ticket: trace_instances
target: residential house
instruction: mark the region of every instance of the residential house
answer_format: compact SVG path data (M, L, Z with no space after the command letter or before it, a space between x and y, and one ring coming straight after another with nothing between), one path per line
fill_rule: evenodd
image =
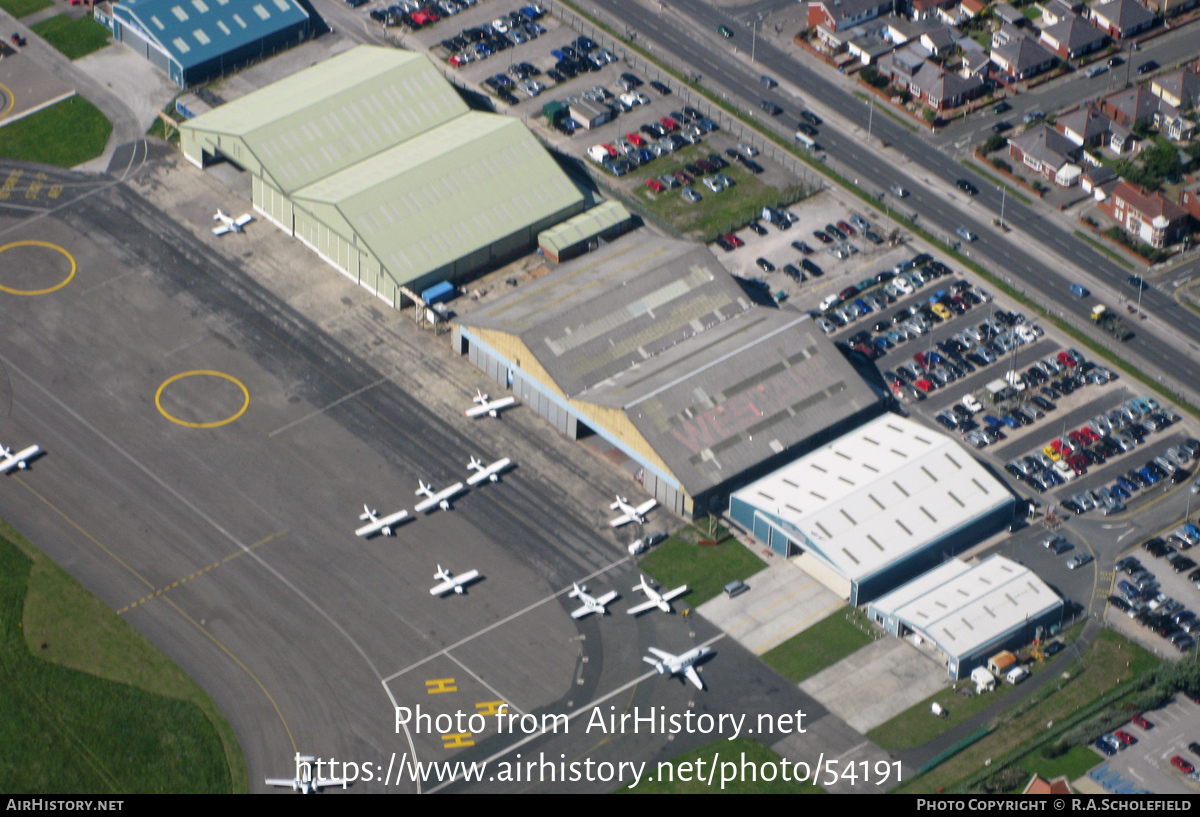
M1085 106L1067 114L1059 116L1056 123L1057 129L1072 142L1082 147L1101 147L1107 143L1111 132L1112 118L1092 106Z
M979 75L986 80L991 64L990 56L983 46L970 37L964 37L957 42L961 52L961 65L958 73L963 76Z
M1082 171L1074 162L1082 152L1082 148L1048 125L1040 124L1020 135L1008 139L1010 156L1060 186L1068 187L1077 182Z
M1153 115L1152 120L1155 128L1163 135L1172 141L1187 141L1192 139L1197 129L1196 123L1178 114L1173 115L1157 110Z
M1096 201L1103 201L1108 198L1115 186L1121 181L1115 170L1109 165L1102 164L1098 166L1090 166L1085 168L1080 180L1080 186L1086 192L1091 194Z
M1046 27L1057 24L1073 16L1077 16L1084 6L1070 0L1050 0L1040 5L1041 15L1041 26Z
M1041 42L1063 59L1073 59L1103 48L1108 36L1082 17L1071 15L1055 24L1043 29L1041 33Z
M998 3L993 6L993 16L1005 23L1017 27L1021 27L1025 25L1027 20L1021 11L1006 3Z
M942 10L947 9L957 4L958 0L910 0L908 13L911 20L917 21L929 19L938 19Z
M884 15L892 11L894 6L894 0L816 0L808 5L808 24L811 29L823 24L836 31L844 30Z
M890 79L894 85L909 92L912 97L937 110L943 110L961 105L982 95L986 90L986 84L981 76L975 75L964 77L943 68L928 60L929 52L923 47L915 43L879 59L879 71Z
M1135 35L1151 28L1157 20L1157 16L1135 0L1110 0L1090 7L1090 16L1096 27L1115 39L1121 39Z
M1187 110L1197 106L1200 101L1200 74L1190 68L1184 68L1158 76L1151 81L1150 91L1172 107L1181 110Z
M983 12L987 5L986 0L963 0L960 4L960 9L963 15L967 17L973 17Z
M896 46L886 35L887 26L885 22L877 19L848 30L846 34L854 35L846 42L847 52L856 57L865 65L874 64L879 58L893 50Z
M1118 222L1125 231L1139 240L1157 249L1161 249L1182 239L1187 232L1189 211L1179 204L1169 201L1160 193L1149 194L1142 188L1123 180L1113 190L1109 198L1098 205L1100 210Z
M1101 110L1110 116L1117 122L1131 127L1138 121L1153 121L1155 114L1160 113L1167 117L1177 116L1180 112L1142 86L1135 87L1114 93L1102 99L1100 104Z
M1179 200L1180 205L1186 210L1197 226L1200 226L1200 183L1195 183L1181 190Z
M996 47L994 37L990 60L1012 81L1023 80L1036 76L1052 68L1059 59L1054 54L1038 42L1028 37L1019 36Z
M919 41L933 56L945 57L948 53L957 43L962 36L958 32L947 27L941 27L930 32L922 34Z
M1170 17L1193 8L1200 4L1200 0L1146 0L1147 7L1156 13L1166 17Z
M1039 796L1073 794L1066 775L1049 780L1035 773L1022 792L1023 795L1035 795Z

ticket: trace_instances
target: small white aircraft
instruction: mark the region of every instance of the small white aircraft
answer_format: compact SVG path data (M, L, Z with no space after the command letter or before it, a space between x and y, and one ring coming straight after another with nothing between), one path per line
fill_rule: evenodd
M668 602L689 590L686 584L666 593L661 594L648 582L643 573L640 583L632 588L634 592L643 591L649 600L627 610L628 614L635 615L656 607L667 613L673 613L673 609Z
M615 510L620 509L622 514L609 522L611 527L617 527L631 522L635 522L640 525L645 522L645 514L658 504L656 499L651 499L635 507L629 504L626 499L617 495L614 503L610 504L610 509Z
M599 597L593 597L586 592L586 586L581 587L578 583L574 583L574 589L567 595L572 598L579 598L584 605L571 613L572 619L579 619L593 613L603 616L607 613L605 606L619 596L616 590L612 591Z
M467 486L474 486L486 480L493 482L498 482L500 473L512 465L510 458L503 458L486 466L478 459L472 456L467 469L477 471L467 479Z
M364 504L364 513L360 514L359 519L365 521L369 520L369 524L356 529L355 534L360 537L370 537L377 533L381 533L386 536L393 536L396 525L408 517L408 510L401 510L380 519L376 512Z
M415 511L419 513L439 507L443 510L450 510L450 499L464 490L463 482L458 482L440 491L435 493L431 486L419 481L419 489L414 493L428 497L415 505Z
M480 578L478 570L471 570L458 576L453 576L452 572L442 568L440 564L434 578L440 580L439 584L430 589L431 595L440 596L452 591L457 594L464 594L466 585Z
M253 216L249 213L245 213L236 218L224 214L222 210L218 209L217 213L213 216L213 220L222 222L220 226L212 228L212 233L217 236L223 235L230 232L235 232L239 233L243 232L244 226L253 220Z
M0 446L0 456L4 456L0 463L0 473L7 473L16 468L22 470L26 469L30 461L41 453L39 445L32 445L14 454L8 447Z
M281 787L287 787L305 794L316 793L327 787L344 786L348 781L341 779L334 779L312 778L312 765L316 757L296 755L298 776L294 779L272 778L265 779L266 785Z
M699 661L712 652L711 648L700 646L677 656L653 647L648 648L659 660L644 656L643 661L652 665L661 674L667 674L674 675L681 674L694 684L699 689L704 690L704 684L696 670L695 666Z
M466 410L465 415L471 418L476 418L486 415L497 418L502 410L517 404L516 398L508 397L492 401L488 396L477 389L477 395L473 400L476 405Z

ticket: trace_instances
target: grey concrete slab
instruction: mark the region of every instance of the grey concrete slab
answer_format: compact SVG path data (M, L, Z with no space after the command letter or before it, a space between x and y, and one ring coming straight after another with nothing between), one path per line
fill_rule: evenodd
M821 702L855 729L865 733L942 689L948 683L946 670L929 656L901 639L882 637L800 684L801 689Z
M75 94L75 89L73 85L45 68L35 60L18 50L10 53L0 60L0 127L20 119Z

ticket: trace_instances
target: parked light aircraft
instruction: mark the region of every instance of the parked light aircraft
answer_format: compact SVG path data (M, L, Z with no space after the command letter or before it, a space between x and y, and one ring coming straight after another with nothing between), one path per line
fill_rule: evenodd
M579 598L584 605L571 613L572 619L579 619L593 613L597 613L602 616L606 614L605 606L619 596L616 590L612 591L597 598L588 594L586 586L581 587L578 583L574 583L574 588L568 595L573 598Z
M643 591L649 600L627 610L627 614L634 615L657 607L664 612L672 613L673 611L669 601L681 595L687 591L687 584L665 593L661 594L648 583L643 573L640 583L632 588L634 592Z
M458 576L453 576L452 572L442 568L439 563L438 570L433 577L441 582L429 590L431 595L440 596L452 591L457 594L464 594L466 585L480 578L478 570L471 570Z
M428 497L415 506L415 512L428 511L437 506L446 511L450 509L450 499L465 489L462 482L458 482L440 491L435 493L431 486L419 481L419 489L414 493Z
M14 454L11 450L4 446L0 446L0 456L4 456L0 463L0 473L7 473L16 468L22 470L26 469L31 460L41 453L40 447L34 444Z
M478 459L472 456L467 469L477 471L467 479L467 486L474 486L486 480L498 483L500 474L512 464L509 458L503 458L486 466Z
M244 226L253 220L253 216L249 213L245 213L238 217L236 219L223 213L219 208L217 212L213 217L213 221L220 221L221 225L212 229L213 234L219 236L231 232L243 232Z
M610 526L617 527L631 522L635 522L640 525L645 522L645 514L658 504L656 499L650 499L636 507L629 504L626 499L617 495L614 503L610 504L610 509L616 510L620 509L622 514L609 522Z
M465 415L471 418L476 418L486 415L497 418L502 410L517 404L516 397L507 397L492 401L488 396L477 389L477 396L472 400L476 405L466 410Z
M360 537L369 537L377 533L381 533L386 536L393 536L396 525L409 516L407 510L401 510L384 517L380 518L375 511L364 504L364 513L359 515L359 519L370 523L355 530L355 534Z
M272 778L264 779L267 785L282 787L289 787L294 791L298 791L304 794L320 792L324 788L336 786L344 786L348 781L341 779L312 778L312 763L317 759L313 756L305 756L297 755L296 759L297 763L298 776L294 779Z
M699 689L704 689L704 685L695 668L698 662L712 652L711 648L702 646L697 647L677 656L653 647L648 648L659 660L644 656L643 661L652 665L661 674L667 674L674 675L681 674L694 684Z

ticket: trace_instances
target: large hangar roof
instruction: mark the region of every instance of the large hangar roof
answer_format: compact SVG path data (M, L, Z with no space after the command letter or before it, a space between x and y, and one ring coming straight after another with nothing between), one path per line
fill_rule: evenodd
M349 167L369 157L444 124L470 111L466 104L425 55L389 48L360 46L223 105L186 123L185 127L239 138L262 164L265 173L285 195Z
M582 202L582 195L519 119L470 112L296 191L291 198L298 204L329 205L336 213L319 213L331 223L340 217L346 235L357 234L398 283L403 285L511 234L517 225L534 224Z
M776 517L797 540L851 581L859 581L1011 500L1011 494L953 439L896 415L886 414L736 492L735 497Z
M623 411L688 492L697 495L881 402L879 397L804 313L757 306L707 249L686 242L640 237L614 242L461 319L464 325L485 327L519 336L560 390L572 400Z
M973 566L955 558L871 603L876 611L898 618L913 629L931 638L949 655L964 656L988 645L1007 632L1040 614L1062 604L1060 597L1028 568L997 554Z
M123 0L113 5L113 13L127 23L132 23L183 67L198 65L247 44L265 38L278 31L307 22L310 15L294 0L254 0L231 3L227 0Z

